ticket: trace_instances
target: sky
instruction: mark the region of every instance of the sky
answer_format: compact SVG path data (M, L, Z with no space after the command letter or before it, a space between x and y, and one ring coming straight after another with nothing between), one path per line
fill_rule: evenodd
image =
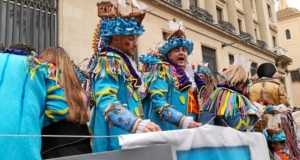
M296 8L300 10L300 0L286 0L289 8L290 7ZM278 9L277 0L275 0L275 8L277 12Z

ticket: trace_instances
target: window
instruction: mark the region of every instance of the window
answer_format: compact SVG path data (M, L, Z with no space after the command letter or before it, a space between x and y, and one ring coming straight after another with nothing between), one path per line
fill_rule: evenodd
M277 45L276 41L276 37L274 36L272 36L273 42L273 47L276 47Z
M38 1L38 2L31 0L11 1L7 0L7 1L0 0L0 42L4 43L6 47L16 43L24 43L32 45L36 48L37 52L41 53L45 48L52 46L56 46L57 44L58 31L57 30L58 26L57 23L58 15L57 17L58 4L57 0Z
M270 5L267 5L268 9L269 18L272 18L272 10Z
M242 20L238 19L238 23L239 31L242 31Z
M258 35L256 27L254 30L255 32L255 39L258 40Z
M229 62L231 66L234 62L234 56L230 54L229 55Z
M288 29L285 31L286 35L286 39L291 39L291 37L290 30Z
M166 41L169 35L169 33L164 31L162 32L163 40L165 40Z
M198 7L197 2L197 0L189 0L190 4L190 6L193 5L197 7Z
M251 67L251 76L252 76L256 75L257 69L257 63L252 62Z
M300 77L299 70L295 70L297 71L291 71L291 74L292 82L299 81L300 81Z
M217 9L216 7L218 21L221 20L222 20L222 9L221 9L217 7Z
M216 75L217 70L216 59L216 54L214 49L208 47L202 46L202 54L203 62L208 63L208 67L213 74L215 77Z

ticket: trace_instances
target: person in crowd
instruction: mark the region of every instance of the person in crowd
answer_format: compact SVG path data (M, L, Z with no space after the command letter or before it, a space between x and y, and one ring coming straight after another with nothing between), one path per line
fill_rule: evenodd
M56 123L43 128L42 135L59 135L90 136L89 127L86 125L89 120L89 115L90 109L85 91L81 88L81 83L78 77L78 74L82 74L79 72L77 75L75 66L69 55L63 48L59 47L48 47L41 53L40 58L46 61L56 64L60 68L61 72L60 79L65 92L68 108L69 106L69 112L66 119ZM41 154L43 159L54 158L83 154L91 153L90 138L62 137L42 137L42 149Z
M276 127L271 127L273 128L267 128L263 130L263 133L267 141L269 150L270 158L272 160L288 160L287 156L282 152L285 150L286 146L286 136L283 130L281 130Z
M203 102L206 102L210 96L216 88L217 84L217 82L215 78L212 73L208 67L208 63L206 63L201 65L200 65L196 68L198 68L196 72L201 78L202 79L203 79L206 84L204 91L202 93L201 97L203 97Z
M140 113L140 100L138 94L138 90L143 84L140 71L138 72L136 63L131 59L138 44L136 39L143 34L144 30L142 23L141 23L146 13L136 12L125 17L111 18L103 18L100 23L97 36L99 35L96 52L90 61L89 68L91 71L91 89L95 96L96 106L93 111L90 126L92 131L95 136L109 136L107 137L93 139L93 152L100 152L120 149L117 135L133 133L150 132L160 131L160 127L148 120L142 120Z
M263 63L258 67L257 71L257 75L259 79L254 81L252 85L249 90L250 99L254 101L257 105L262 105L264 109L265 113L262 117L262 121L258 122L255 127L256 131L262 132L264 128L267 128L268 117L275 114L283 112L290 112L293 110L289 108L286 108L290 106L289 101L286 94L284 90L283 84L282 84L274 79L273 78L277 74L277 68L274 64L270 63ZM277 119L280 121L280 118Z
M5 49L5 47L3 43L1 41L0 44L0 51L4 51Z
M181 29L183 27L181 22L171 21L169 25L174 26L173 32L169 36L166 41L159 49L162 59L156 58L157 62L153 63L150 72L149 77L145 77L146 81L145 80L146 87L149 91L149 98L143 102L144 106L149 106L149 109L143 111L152 121L160 126L162 130L170 130L201 127L201 124L196 122L199 111L200 100L199 95L205 86L205 82L193 71L192 67L188 64L187 59L193 50L194 43L187 39L185 34Z
M200 122L205 124L208 123L212 125L227 126L234 128L240 131L244 131L254 124L259 118L261 109L260 110L251 102L247 93L249 83L250 69L251 62L247 61L246 58L241 55L237 55L235 58L235 63L229 67L226 71L223 72L223 76L225 77L224 82L217 85L217 89L211 94L208 101L204 105L202 114L200 114Z
M68 109L65 97L58 78L60 71L54 64L40 60L32 54L30 54L36 50L30 45L22 44L13 44L10 48L0 52L0 109L3 111L0 119L2 123L0 123L0 142L3 146L0 150L1 158L8 159L16 159L23 160L33 159L37 160L42 159L40 152L41 152L41 133L42 127L48 126L54 123L65 119L68 113Z

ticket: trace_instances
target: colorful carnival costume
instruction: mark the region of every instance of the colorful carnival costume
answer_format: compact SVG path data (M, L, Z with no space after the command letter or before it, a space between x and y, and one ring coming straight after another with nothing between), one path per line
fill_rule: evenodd
M149 93L149 97L144 100L144 108L149 107L149 109L144 109L145 115L152 121L160 126L162 130L172 130L182 128L187 128L190 122L196 119L199 112L199 103L197 95L202 91L205 85L204 81L195 73L188 64L185 68L181 68L175 63L168 59L168 53L173 49L183 47L187 50L188 55L192 52L194 43L186 39L185 34L175 26L176 30L168 37L168 41L163 44L159 49L160 53L164 58L162 61L158 59L151 67L151 74L144 78L146 89ZM181 28L183 23L179 23Z
M40 61L40 60L26 52L19 50L8 49L0 54L0 107L3 112L0 118L1 121L0 126L0 144L6 145L0 149L1 159L42 159L40 154L41 148L41 137L36 136L41 134L41 130L43 126L47 126L54 122L56 122L66 118L68 110L63 90L61 88L58 82L58 78L59 70L53 64ZM15 137L12 135L24 135L23 137ZM11 135L8 137L4 135Z
M139 130L139 126L143 123L147 123L150 121L143 121L140 117L140 102L138 94L138 90L142 84L142 80L134 62L127 54L116 48L110 47L112 37L115 35L135 35L138 37L142 35L144 31L143 25L141 23L146 13L135 12L128 16L123 17L111 18L100 17L102 18L96 38L98 36L96 51L89 65L91 70L91 88L95 95L96 105L92 114L90 125L91 130L95 136L105 136L101 138L93 138L93 152L100 152L120 149L119 143L116 135L135 133Z
M274 127L273 128L265 129L263 131L264 136L265 136L268 143L270 158L272 160L288 160L287 156L283 153L280 151L283 150L285 147L286 140L286 136L284 132L284 131L281 130L281 132L278 128Z
M251 126L257 121L259 117L258 110L250 100L248 95L246 93L230 83L225 81L226 82L221 84L217 85L217 89L213 92L208 101L203 105L203 111L200 115L200 123L204 124L208 123L212 125L229 126L238 130L243 131L247 129ZM250 71L251 62L246 60L243 56L235 55L235 65L229 67L237 67L237 65L243 65L244 70L243 71L244 74L247 75L246 73ZM230 75L226 75L226 70L224 73L226 77L233 77L237 78L237 81L241 81L236 77L236 73L230 73ZM243 83L248 83L247 81Z

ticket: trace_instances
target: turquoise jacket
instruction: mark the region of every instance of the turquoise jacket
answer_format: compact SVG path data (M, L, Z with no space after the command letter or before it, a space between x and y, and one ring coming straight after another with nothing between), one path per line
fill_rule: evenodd
M119 145L117 135L128 134L131 132L132 126L135 121L140 115L140 104L137 90L139 86L137 84L137 79L132 75L127 63L124 60L124 53L117 54L116 51L110 51L108 52L102 52L99 57L95 58L95 62L92 73L92 89L95 95L96 102L96 106L92 115L90 127L92 131L95 136L104 136L97 138L97 137L93 139L93 152L101 152L106 151L117 150L121 148ZM114 108L112 112L115 114L109 114L111 119L106 119L104 114L107 109L113 104L118 102L121 104L128 104L124 109L124 107ZM128 114L124 114L121 112L128 112L134 113L134 117L130 117ZM112 122L113 119L118 119L118 122ZM119 122L123 124L115 124Z
M0 117L0 135L0 144L4 145L0 148L0 159L14 159L23 160L34 159L36 160L41 159L41 137L37 136L41 134L42 127L66 118L68 110L63 90L52 75L54 75L56 70L55 65L48 63L43 63L32 57L28 57L4 53L0 53L0 107L2 111L2 115ZM25 135L20 137L14 136L13 135ZM12 135L12 136L7 137L3 135Z
M153 65L151 71L143 75L143 77L148 94L143 99L143 103L145 118L149 118L153 122L159 125L162 130L172 130L179 129L179 125L180 119L183 115L192 117L195 121L197 117L197 113L192 113L188 106L190 102L189 94L189 90L192 85L189 80L189 78L184 71L180 71L176 65L170 63L170 62L159 61ZM205 82L192 71L193 76L197 86L196 91L197 93L192 95L196 100L196 97L205 86Z

